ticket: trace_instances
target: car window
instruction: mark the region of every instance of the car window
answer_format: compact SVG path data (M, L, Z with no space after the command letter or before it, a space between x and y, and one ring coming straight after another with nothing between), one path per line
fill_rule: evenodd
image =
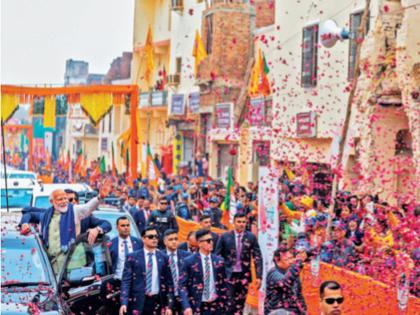
M106 251L107 249L105 243L97 243L91 246L86 242L82 242L77 244L69 259L70 259L65 270L66 278L69 279L77 275L79 270L85 270L90 267L92 271L91 275L96 275L103 276L109 273L110 269L107 262L106 257Z
M10 208L20 208L27 207L31 205L33 190L31 189L26 189L8 188L7 193L8 204ZM1 208L5 208L6 206L6 191L5 189L1 189Z
M100 211L96 211L92 214L96 217L100 219L108 221L111 225L113 229L109 232L107 234L110 239L112 239L118 236L118 232L116 228L116 219L122 216L127 216L130 222L131 229L130 230L130 235L134 237L139 238L141 237L139 232L132 217L128 214L124 212L110 212Z
M28 283L51 283L45 262L42 256L40 247L35 240L24 237L8 238L3 237L1 244L1 269L1 284L3 285L11 282Z
M51 207L50 201L48 196L38 196L34 198L36 199L35 200L34 207L46 209Z
M10 173L9 178L13 179L16 178L20 179L23 178L36 180L35 176L32 174L11 174Z

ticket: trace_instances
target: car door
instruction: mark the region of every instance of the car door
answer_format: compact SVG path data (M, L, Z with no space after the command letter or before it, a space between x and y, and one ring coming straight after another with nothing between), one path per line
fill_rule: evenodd
M98 238L94 244L90 245L87 240L87 234L82 234L77 238L75 243L71 247L66 257L64 265L60 273L58 281L60 293L63 294L73 313L78 314L98 314L98 311L103 303L100 302L105 298L105 289L108 282L112 280L113 276L112 274L110 254L104 238Z

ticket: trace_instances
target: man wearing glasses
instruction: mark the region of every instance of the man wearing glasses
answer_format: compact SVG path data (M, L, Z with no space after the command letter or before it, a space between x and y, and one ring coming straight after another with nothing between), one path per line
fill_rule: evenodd
M159 249L163 249L165 248L163 240L164 234L166 230L171 229L178 231L178 225L175 217L168 207L168 202L165 197L161 197L158 209L153 211L150 216L147 222L147 225L153 226L157 229L159 237Z
M173 281L168 257L162 252L157 249L159 236L155 227L149 226L142 233L142 237L144 248L129 254L125 262L121 285L121 305L119 313L121 315L125 314L148 315L160 315L164 309L164 315L172 315L173 301Z
M225 269L223 259L215 254L211 254L213 247L213 239L209 230L201 229L196 232L196 236L199 246L199 253L195 253L184 260L179 281L180 295L184 311L184 315L191 315L195 314L206 315L221 315L225 310L227 293Z
M321 315L342 315L342 306L344 299L341 288L340 284L334 281L326 281L321 284L320 289L320 299L321 297L320 305Z

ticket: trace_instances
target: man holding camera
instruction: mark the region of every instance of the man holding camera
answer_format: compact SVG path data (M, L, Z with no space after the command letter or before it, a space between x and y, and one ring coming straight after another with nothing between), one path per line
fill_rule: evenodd
M299 276L304 263L307 259L307 255L305 251L300 251L294 258L291 250L287 246L282 244L274 253L274 257L273 258L275 265L268 273L266 279L266 295L264 305L264 314L267 315L274 313L281 310L296 315L302 315L306 314L306 304L302 292L302 288Z

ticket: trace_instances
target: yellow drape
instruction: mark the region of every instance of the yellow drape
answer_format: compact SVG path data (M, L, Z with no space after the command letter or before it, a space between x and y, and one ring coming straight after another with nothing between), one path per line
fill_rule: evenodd
M258 89L259 85L259 80L261 69L261 54L260 49L257 54L257 57L254 63L254 65L252 69L250 80L248 88L248 94L251 96L257 96L259 93Z
M153 36L152 31L150 26L149 26L144 49L144 55L146 59L146 63L145 78L148 83L151 81L154 68L154 58L153 53L154 55L153 46Z
M202 60L206 58L207 57L207 53L204 47L202 40L198 31L198 29L196 32L194 45L193 48L192 55L195 59L194 71L195 75L197 75L198 67Z
M112 106L112 93L93 93L91 94L80 94L80 104L95 126L105 115L109 111Z
M50 97L45 97L44 104L44 127L47 128L55 128L56 124L56 100L55 96L48 96Z
M17 109L19 105L19 96L14 94L2 94L1 101L1 119L4 123L5 122L10 118Z

